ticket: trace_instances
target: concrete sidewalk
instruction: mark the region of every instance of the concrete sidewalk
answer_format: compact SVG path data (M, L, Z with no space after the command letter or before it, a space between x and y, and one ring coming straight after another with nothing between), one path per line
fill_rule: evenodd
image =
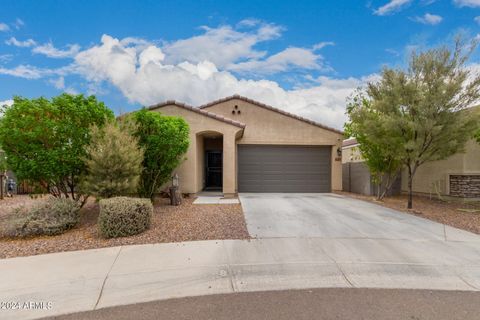
M2 302L37 302L52 303L51 308L45 305L43 310L33 308L18 310L0 310L0 319L29 319L127 304L179 297L225 293L288 289L337 287L434 289L480 291L480 237L470 234L464 241L427 240L415 241L392 239L344 238L282 238L251 240L202 241L181 243L128 246L82 251L60 253L0 260L0 294Z

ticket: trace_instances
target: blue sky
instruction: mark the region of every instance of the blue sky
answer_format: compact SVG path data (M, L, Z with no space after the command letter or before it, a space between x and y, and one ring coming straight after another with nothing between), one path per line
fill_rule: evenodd
M341 129L344 119L345 99L358 87L375 78L383 66L403 67L411 49L421 50L442 44L451 44L455 34L462 33L467 40L480 35L480 0L460 0L290 1L39 1L3 0L0 5L0 101L9 101L15 94L27 97L50 96L64 92L94 94L117 113L132 110L168 99L174 99L196 105L236 93L241 94ZM477 67L480 56L476 51L469 63L473 68Z

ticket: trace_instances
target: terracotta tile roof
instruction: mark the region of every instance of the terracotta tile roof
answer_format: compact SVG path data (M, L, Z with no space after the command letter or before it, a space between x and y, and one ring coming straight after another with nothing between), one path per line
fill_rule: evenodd
M303 117L293 114L271 106L265 104L246 97L235 94L231 96L213 101L206 104L200 106L199 109L203 109L224 102L234 99L238 99L258 106L290 117L310 124L336 133L343 134L343 131L335 129Z
M191 106L184 103L178 102L174 100L167 100L167 101L154 105L148 107L149 110L153 110L159 108L170 105L174 105L181 108L194 112L198 113L205 116L230 124L241 128L245 128L246 125L240 122L226 118L222 116Z
M347 139L343 141L342 146L342 147L346 147L356 145L358 144L357 140L354 138L350 138L352 139Z

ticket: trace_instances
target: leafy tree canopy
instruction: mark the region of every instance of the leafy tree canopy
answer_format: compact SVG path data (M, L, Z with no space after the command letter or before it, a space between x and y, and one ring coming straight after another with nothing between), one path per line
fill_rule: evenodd
M377 125L379 114L373 110L371 101L361 92L357 92L352 98L347 106L347 114L349 115L350 121L345 124L345 134L350 137L355 137L359 145L358 147L372 176L372 180L377 186L377 198L381 199L385 196L392 186L400 172L402 164L398 151L400 141L397 139L390 139L390 143L386 144L379 137L388 134L383 127Z
M4 109L4 115L0 121L0 143L7 156L8 165L15 173L20 180L27 180L39 184L54 196L72 198L77 201L85 198L81 195L75 192L80 176L84 174L86 168L82 158L86 156L85 147L90 142L90 127L94 125L101 126L108 120L113 118L113 112L93 96L62 94L49 100L45 98L29 99L15 96L13 105Z
M453 51L446 47L435 48L421 53L412 52L407 71L385 68L379 81L369 83L365 93L368 104L357 103L348 110L352 127L358 129L354 134L359 138L374 142L394 158L399 159L408 172L409 197L408 208L412 208L412 182L417 169L426 162L443 159L455 153L463 151L466 141L471 138L478 122L478 117L473 113L465 110L480 98L480 76L471 73L465 64L475 45L466 47L458 40Z
M133 135L138 138L139 144L144 150L143 170L141 175L139 187L139 194L144 197L152 198L162 185L169 181L173 171L184 159L184 154L187 152L189 144L189 126L182 118L162 115L158 112L150 111L143 109L132 114L135 125Z
M475 134L476 141L480 144L480 128L477 130ZM480 127L480 124L479 123L479 127ZM476 107L479 108L480 108L480 107Z

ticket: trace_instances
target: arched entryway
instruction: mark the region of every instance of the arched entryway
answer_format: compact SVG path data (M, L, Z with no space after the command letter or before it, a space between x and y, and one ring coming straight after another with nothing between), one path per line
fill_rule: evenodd
M198 176L198 182L200 183L199 190L212 191L223 191L223 134L213 131L206 131L197 134L197 146L198 166L197 170Z

